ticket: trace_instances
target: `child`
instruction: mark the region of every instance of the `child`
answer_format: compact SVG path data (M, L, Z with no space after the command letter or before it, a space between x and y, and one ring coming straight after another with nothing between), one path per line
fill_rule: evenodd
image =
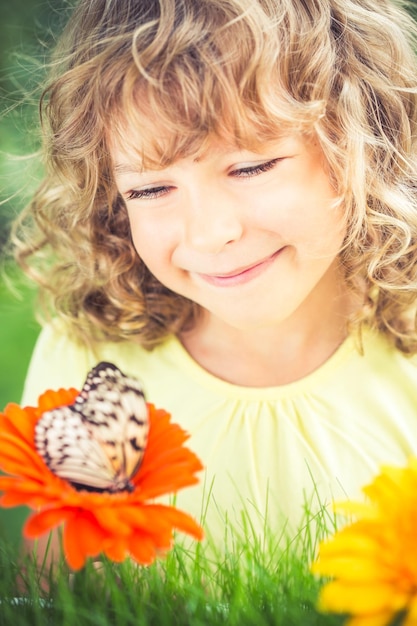
M383 463L403 464L417 449L417 337L415 317L417 290L416 105L415 25L402 9L385 0L81 0L65 31L53 62L54 75L42 98L46 175L28 211L34 228L17 226L17 259L36 276L53 318L43 329L33 356L25 386L24 403L33 403L45 388L81 386L88 370L102 359L141 379L148 400L165 409L191 434L190 445L207 468L201 484L180 494L177 504L203 521L207 534L220 544L228 527L239 534L247 523L258 537L265 531L296 533L305 511L341 498L354 497Z

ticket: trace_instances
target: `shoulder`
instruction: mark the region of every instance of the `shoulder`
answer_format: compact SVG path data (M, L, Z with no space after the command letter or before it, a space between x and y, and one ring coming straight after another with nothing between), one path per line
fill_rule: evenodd
M23 393L22 404L27 405L35 404L39 395L47 389L57 389L63 387L78 387L81 373L88 358L87 351L71 340L63 325L57 323L44 326L38 338L30 362Z
M406 354L397 348L383 335L377 332L367 331L363 338L362 350L360 350L363 359L378 375L382 376L386 375L390 376L409 373L409 375L413 376L417 375L417 355L412 355Z
M144 371L151 358L150 353L137 343L133 341L109 342L98 342L94 344L86 344L72 337L67 327L61 322L55 322L45 326L41 331L34 349L29 366L23 393L22 404L26 405L36 403L39 395L47 389L54 389L74 387L80 389L84 382L88 372L100 361L108 361L113 363L126 374L141 378L140 373Z
M397 349L383 334L369 330L364 331L361 337L350 337L347 343L347 350L344 354L345 358L336 374L343 377L343 385L348 385L350 381L355 384L357 388L367 388L374 386L379 389L379 395L391 392L394 388L403 390L410 385L417 385L417 355L410 356Z
M393 424L407 423L415 428L417 412L417 356L406 355L398 349L384 336L376 332L366 331L360 346L355 340L350 343L351 352L332 379L333 385L327 392L332 398L335 406L351 420L351 412L356 411L359 422L363 418L367 428L373 423L377 432L386 417Z

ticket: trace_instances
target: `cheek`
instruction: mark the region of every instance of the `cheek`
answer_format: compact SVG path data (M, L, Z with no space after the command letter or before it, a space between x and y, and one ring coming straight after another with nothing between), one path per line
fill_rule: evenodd
M140 225L135 217L132 217L128 212L130 232L132 240L135 248L140 257L142 258L141 250L143 246L142 244L142 240L146 241L146 238L143 237L144 232Z
M153 273L158 273L158 269L164 265L170 257L172 253L173 246L170 235L170 229L157 224L155 220L143 219L137 216L129 216L130 229L131 233L132 241L138 255L147 266Z
M320 217L315 224L311 224L310 231L308 235L310 239L310 247L312 255L325 258L337 256L341 251L347 230L343 213L339 208L334 207L324 213Z
M304 193L292 197L292 201L288 203L286 211L281 222L281 233L286 241L291 242L308 256L321 257L336 255L340 252L346 233L346 225L343 207L336 205L336 199L331 189L326 186L315 188L314 185L309 188L304 189Z

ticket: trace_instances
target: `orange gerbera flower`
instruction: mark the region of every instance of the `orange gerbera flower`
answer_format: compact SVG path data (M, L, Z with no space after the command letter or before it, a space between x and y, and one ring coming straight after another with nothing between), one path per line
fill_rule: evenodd
M115 493L78 490L68 482L52 473L36 450L34 442L35 425L44 412L73 403L79 392L74 389L61 389L57 391L49 390L40 396L38 406L22 408L16 404L9 404L0 415L0 468L9 475L0 477L1 505L7 507L26 505L37 511L26 521L23 534L28 538L35 538L63 523L63 548L66 559L71 568L78 569L83 566L87 557L94 557L102 553L115 561L121 561L129 555L141 564L150 564L158 554L171 548L174 529L185 532L200 540L204 536L201 527L187 514L174 507L153 502L155 497L174 492L198 482L195 474L203 468L197 456L183 445L188 436L178 425L171 423L169 413L148 403L149 417L149 429L148 442L141 466L131 481L134 489Z
M338 505L336 509L355 515L358 519L338 532L320 546L319 558L313 566L313 572L335 579L323 586L319 600L319 608L324 611L345 613L351 615L347 622L348 626L389 626L397 616L403 626L417 626L417 459L413 458L405 468L385 467L372 483L363 489L369 500L365 503L345 503Z

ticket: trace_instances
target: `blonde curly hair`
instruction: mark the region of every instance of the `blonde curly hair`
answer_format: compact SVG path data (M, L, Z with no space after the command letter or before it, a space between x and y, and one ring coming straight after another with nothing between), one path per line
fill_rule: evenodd
M75 10L61 38L51 64L52 75L41 101L46 175L33 200L15 226L16 258L41 284L41 293L51 309L71 322L78 336L112 339L134 338L150 349L170 333L191 327L199 313L197 305L165 288L148 270L133 247L125 204L116 188L110 152L111 137L122 137L126 143L126 127L138 129L131 147L154 167L163 167L177 158L197 151L208 138L216 136L243 147L254 147L288 129L315 135L321 144L346 217L349 231L340 257L349 288L365 295L364 306L350 322L353 329L366 324L383 331L403 352L416 353L415 305L417 292L416 95L415 25L404 9L388 0L140 0L82 0ZM159 127L150 124L149 111Z

